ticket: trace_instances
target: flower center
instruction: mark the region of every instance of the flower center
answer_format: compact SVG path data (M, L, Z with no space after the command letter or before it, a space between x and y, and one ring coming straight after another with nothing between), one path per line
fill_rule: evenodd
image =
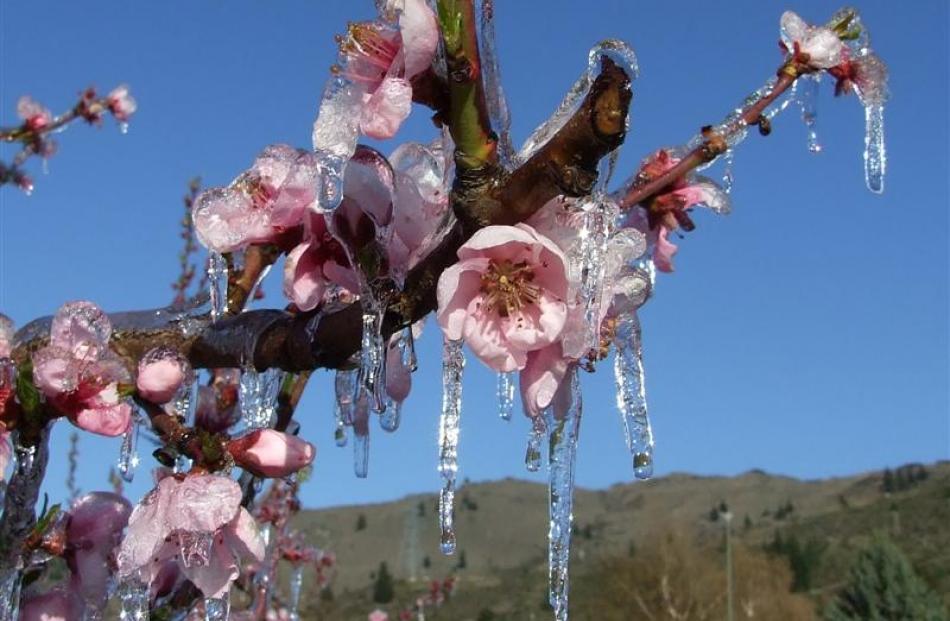
M482 274L480 290L484 295L488 312L497 312L500 317L507 317L514 312L520 311L527 305L537 303L540 298L541 288L533 283L535 276L533 268L523 261L514 264L511 260L497 261L492 260L486 272Z
M340 50L347 57L346 68L343 72L346 77L353 81L375 83L381 80L388 71L399 52L399 48L396 33L382 25L374 23L350 23L346 36L337 37Z

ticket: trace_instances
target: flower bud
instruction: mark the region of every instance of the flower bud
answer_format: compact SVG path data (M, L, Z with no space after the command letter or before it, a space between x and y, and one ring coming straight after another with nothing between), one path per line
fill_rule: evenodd
M176 351L163 349L149 351L139 363L136 384L139 395L148 400L158 404L167 403L173 399L185 379L188 364Z
M257 476L275 478L285 477L309 465L315 457L315 447L310 443L293 436L270 429L260 429L229 442L227 448L237 464Z

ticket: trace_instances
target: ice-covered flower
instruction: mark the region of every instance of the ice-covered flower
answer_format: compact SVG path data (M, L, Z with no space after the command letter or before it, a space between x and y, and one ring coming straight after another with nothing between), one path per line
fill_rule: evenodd
M82 618L83 605L76 594L67 589L61 588L56 588L45 593L25 596L22 600L19 607L19 621L71 621Z
M284 267L284 281L283 288L285 296L301 310L307 311L317 307L336 289L340 288L352 294L358 293L359 285L356 274L351 267L345 251L340 242L329 232L324 214L311 211L306 215L304 241L295 247L287 256Z
M56 410L65 415L78 427L101 435L114 436L122 434L129 426L132 406L119 394L119 384L130 382L130 374L116 354L108 347L112 330L109 318L91 302L79 301L67 303L59 309L53 319L49 344L32 355L33 379L36 386Z
M96 609L101 609L105 604L111 579L111 567L114 563L114 552L120 541L132 509L131 504L121 496L107 492L93 492L77 500L69 511L66 526L66 550L64 556L72 574L71 589Z
M659 270L666 272L673 271L672 258L679 248L669 240L669 234L681 227L689 231L694 227L687 212L697 207L705 207L720 215L728 214L732 208L729 196L712 180L690 172L674 180L663 194L654 195L647 207L636 206L630 210L622 224L626 227L637 229L644 234L653 250L654 263ZM676 166L682 158L676 149L661 149L644 160L636 178L641 181L657 178Z
M538 233L529 225L519 224L515 226L488 226L475 233L458 251L459 262L445 270L439 279L437 292L438 304L437 318L446 337L453 340L463 339L475 355L493 369L506 372L524 368L529 353L547 347L559 338L567 320L568 269L565 255L554 242Z
M388 157L395 174L395 203L393 220L394 234L391 246L391 256L406 269L410 269L429 252L436 241L438 232L449 205L448 170L450 157L440 140L427 145L411 142L403 143Z
M0 359L5 358L9 358L12 349L14 334L14 325L13 320L0 312Z
M227 187L211 188L201 193L196 200L193 209L193 219L199 240L208 248L222 253L235 251L253 243L274 243L280 241L281 235L303 223L304 215L315 199L319 176L319 161L315 154L281 144L267 146L257 158L250 169L240 175Z
M828 27L808 25L802 18L792 11L786 11L781 18L782 41L786 48L810 66L816 69L828 69L840 63L845 46L836 33Z
M119 578L135 578L150 585L169 559L176 561L182 573L209 598L221 597L240 573L241 560L261 562L264 555L264 546L253 518L240 504L242 495L240 486L230 478L206 474L194 474L186 476L167 476L133 510L118 556Z
M17 107L17 114L25 123L28 129L35 131L44 128L52 122L52 114L48 109L28 95L24 95L18 100Z
M106 103L109 110L118 122L127 122L131 116L137 109L137 102L131 95L127 85L122 84L111 91L106 98Z
M139 362L136 384L139 395L148 400L158 404L166 403L174 398L190 370L190 364L180 353L170 348L162 347L148 351Z
M863 55L853 56L849 53L845 53L843 62L829 69L829 73L836 78L835 95L841 95L856 92L861 101L864 105L877 104L884 102L887 97L888 70L884 62L874 52L869 52Z
M289 476L312 463L316 452L314 445L295 436L271 429L258 429L247 435L231 440L226 448L239 466L260 477L278 478Z
M412 98L412 79L429 68L434 57L439 38L439 31L435 15L425 0L388 0L383 7L384 19L352 24L345 36L340 38L340 46L343 59L343 75L361 90L358 113L361 133L376 139L391 138L410 113Z

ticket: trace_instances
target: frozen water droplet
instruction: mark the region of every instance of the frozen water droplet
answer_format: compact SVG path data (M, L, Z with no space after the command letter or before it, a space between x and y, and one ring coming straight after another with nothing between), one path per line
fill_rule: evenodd
M120 122L119 124L118 122L118 127L120 134L125 135L128 133L129 125L129 123L125 122Z
M148 586L133 579L121 583L118 588L118 596L120 604L120 608L119 617L120 621L148 621L149 617L149 601L150 599Z
M515 395L515 372L499 372L497 378L497 395L499 407L499 414L502 419L510 422L513 410Z
M631 454L635 476L641 479L651 478L653 471L653 461L654 441L648 413L644 379L644 369L642 357L641 327L636 313L632 312L621 320L618 326L614 342L616 349L614 362L617 402L623 426L626 443Z
M510 116L501 78L495 41L494 14L494 0L481 0L479 8L479 31L478 35L482 73L487 105L492 128L498 136L497 152L502 165L509 166L515 156L510 136Z
M603 41L590 50L587 69L571 87L554 113L533 132L522 146L515 159L516 165L525 162L545 144L568 121L584 100L595 78L599 75L601 58L607 57L624 69L631 81L639 75L638 63L634 51L624 42L612 39Z
M884 179L886 167L886 155L884 133L884 103L876 102L865 106L865 113L866 125L864 159L866 184L870 191L880 194L884 192Z
M134 477L134 473L140 461L137 451L137 445L140 427L140 415L136 411L131 419L129 427L123 435L120 450L120 455L117 464L117 469L119 473L126 482L132 482Z
M542 418L538 417L532 419L532 428L529 433L525 459L525 463L526 467L529 472L536 472L540 469L541 463L541 447L545 433L545 426Z
M20 593L22 581L22 571L18 568L11 568L4 571L0 576L0 621L19 621L20 617L19 613L20 597Z
M380 414L380 425L383 430L391 433L397 430L401 421L401 403L389 400L385 411Z
M206 598L204 601L205 617L205 621L227 621L230 617L230 601L229 594L225 593L221 598Z
M385 340L381 334L384 312L384 306L377 309L370 309L370 312L364 312L362 319L362 337L360 357L360 384L368 393L373 411L382 413L386 408L385 389ZM368 304L364 301L364 306L369 307L376 305Z
M334 431L334 441L336 446L341 448L346 446L348 439L346 428L342 420L337 419Z
M249 430L272 427L276 419L277 399L285 373L277 369L269 369L259 373L253 366L249 365L241 373L239 389L239 401L242 423Z
M290 595L288 605L288 621L300 621L299 607L303 581L304 565L293 565L290 576Z
M216 321L223 317L227 312L227 301L228 271L226 260L220 253L213 251L209 251L207 272L210 291L211 315L212 321Z
M455 485L458 468L458 451L459 429L462 401L462 380L465 363L462 341L454 341L446 339L443 346L442 371L443 390L442 409L439 425L439 462L438 469L443 482L440 497L439 508L441 532L441 549L443 554L449 555L455 553L456 541L454 529L454 503Z
M550 408L546 413L549 435L549 599L558 621L566 621L568 617L569 567L576 452L582 409L580 386L575 365L565 381L570 382L570 404L563 419L557 421Z

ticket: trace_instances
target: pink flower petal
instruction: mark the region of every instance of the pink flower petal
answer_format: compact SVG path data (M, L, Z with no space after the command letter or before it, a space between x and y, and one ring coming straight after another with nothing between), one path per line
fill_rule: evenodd
M539 416L552 402L567 374L570 361L562 356L560 344L556 343L545 348L528 354L528 360L520 374L520 386L525 413L532 417Z
M363 134L379 140L392 138L409 115L411 111L412 99L412 88L407 80L400 78L388 78L384 79L377 89L366 97L360 113L360 128Z
M481 275L488 267L490 261L486 258L479 257L462 261L444 270L438 281L437 290L438 306L437 319L447 338L451 340L457 340L462 338L469 305L473 298L479 295L479 290L481 286Z

